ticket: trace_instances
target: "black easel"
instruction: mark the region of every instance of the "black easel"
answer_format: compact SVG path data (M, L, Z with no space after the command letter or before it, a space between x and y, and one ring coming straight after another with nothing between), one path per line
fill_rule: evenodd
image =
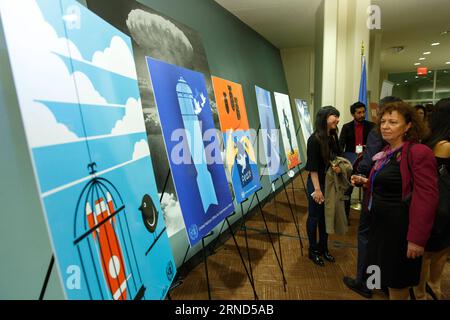
M287 282L285 277L284 270L281 258L281 262L276 251L271 234L268 227L266 218L265 217L261 204L258 194L258 192L262 190L262 187L256 191L255 194L258 203L258 207L263 219L266 230L267 235L271 243L272 248L279 267L282 274L284 291L285 290L286 292L286 286ZM278 213L277 216L277 227L278 225ZM282 253L280 250L280 255L282 255Z
M297 166L299 171L303 187L306 197L307 200L308 198L308 194L307 190L302 174L303 169L300 168L299 165ZM301 128L301 126L299 126L296 131L296 139L298 136L298 134ZM293 190L294 189L294 185L292 185Z
M52 254L48 268L46 274L43 285L42 286L41 291L39 296L39 300L43 300L45 295L45 294L48 284L53 267L55 259L54 255Z
M209 237L213 234L213 231L210 232L210 233L202 238L202 249L203 257L205 268L205 273L207 285L208 295L208 300L211 300L211 294L209 278L207 263L207 257L204 244L204 240Z
M254 299L257 300L259 299L257 294L256 292L253 274L248 245L247 236L246 234L246 246L249 262L249 268L248 270L244 260L238 244L236 240L235 235L232 229L232 227L228 219L232 216L236 214L235 213L234 211L233 214L232 214L225 219L226 221L231 234L237 250L246 273L250 283L251 284L254 296ZM241 204L241 211L242 209L242 202Z
M290 202L286 187L283 177L283 175L280 176L283 186L286 196L290 210L294 223L297 233L300 244L301 255L303 256L303 245L301 237L300 232L299 226L293 210L292 207L291 202ZM294 202L295 200L295 194L293 194L294 198ZM292 185L294 180L292 177ZM301 171L300 174L301 176Z

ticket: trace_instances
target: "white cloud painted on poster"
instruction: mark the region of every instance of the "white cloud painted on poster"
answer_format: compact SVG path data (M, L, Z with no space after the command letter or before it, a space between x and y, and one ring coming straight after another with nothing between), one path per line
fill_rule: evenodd
M93 54L92 64L103 69L122 75L129 78L137 80L137 75L133 55L130 49L125 41L121 38L115 35L111 40L110 46L103 51L98 51Z
M145 157L150 156L150 152L147 140L142 139L142 140L139 141L135 143L134 148L133 157L132 155L132 160L137 160Z
M16 70L18 79L28 79L28 81L16 83L18 91L22 93L19 99L21 105L25 128L28 133L30 146L33 148L78 141L81 139L66 126L58 122L52 112L43 104L35 100L77 103L100 105L108 105L107 101L95 88L91 80L83 73L77 71L70 75L65 64L57 55L69 56L69 48L73 58L79 61L83 61L80 51L73 42L65 38L59 38L53 27L46 22L36 2L31 0L24 0L20 2L0 0L4 15L5 25L14 26L15 37L8 37L8 48L15 53ZM107 70L127 76L137 78L132 54L124 41L119 37L114 37L111 41L111 45L102 52L97 52L94 56L92 64ZM143 116L139 109L141 102L131 98L127 101L125 118L117 122L112 134L117 135L136 132L144 132ZM42 74L43 78L27 77L30 73ZM82 93L79 97L73 86L75 80L78 91ZM27 6L27 10L21 10L22 6ZM45 126L40 125L45 122Z
M142 112L141 101L140 97L138 100L133 98L129 98L125 107L125 117L122 119L116 122L115 126L110 133L113 135L117 135L133 133L141 132L145 132L144 117Z

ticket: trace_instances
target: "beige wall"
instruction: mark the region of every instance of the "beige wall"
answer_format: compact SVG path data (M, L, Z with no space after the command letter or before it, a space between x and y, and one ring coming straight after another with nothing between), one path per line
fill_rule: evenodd
M309 110L312 115L314 112L313 100L314 88L314 47L297 47L299 48L281 49L281 55L290 97L294 120L297 128L300 124L294 99L302 99L308 101ZM303 150L307 150L302 137L301 129L298 134L298 140L302 146Z
M371 3L370 0L324 0L323 4L323 33L318 33L316 40L316 47L323 45L321 97L321 105L334 105L341 113L341 125L352 119L349 109L350 105L358 99L361 73L361 44L364 42L367 65L370 66L370 33L367 27L367 20L368 18L367 9ZM368 86L370 89L370 77L368 77ZM319 10L318 15L322 14Z

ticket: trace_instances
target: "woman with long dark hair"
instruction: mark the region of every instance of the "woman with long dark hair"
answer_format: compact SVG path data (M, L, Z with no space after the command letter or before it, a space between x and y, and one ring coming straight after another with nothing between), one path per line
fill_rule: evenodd
M426 290L436 299L441 299L441 281L442 275L450 250L450 202L449 198L450 186L450 98L439 100L436 105L433 113L429 121L429 125L431 134L426 143L433 151L437 162L439 178L439 205L430 238L426 245L422 263L422 270L419 285L413 289L417 300L427 300Z
M307 158L306 169L309 173L307 182L308 198L308 209L307 230L309 242L309 258L316 264L320 266L325 266L322 257L329 262L334 262L335 260L328 250L328 235L326 232L324 208L325 196L324 198L325 184L325 176L330 164L341 152L338 140L337 126L339 122L340 113L337 109L331 106L327 106L320 109L316 117L315 126L315 130L308 140L307 145ZM337 166L332 168L337 174L341 170ZM317 243L317 228L319 231L319 240Z

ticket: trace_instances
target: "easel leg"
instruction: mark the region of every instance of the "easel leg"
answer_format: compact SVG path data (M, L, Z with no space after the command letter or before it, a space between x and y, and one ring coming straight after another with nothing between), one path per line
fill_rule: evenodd
M204 243L204 238L202 238L202 249L205 268L205 272L207 285L208 295L208 300L211 300L211 294L209 280L208 269L207 264L207 260Z
M248 237L246 225L246 215L244 215L243 205L242 201L240 205L241 210L241 214L243 222L244 234L246 246L248 260L249 262L249 267L251 279L251 280L254 284L254 279L253 275L251 258L250 253L250 251L248 243Z
M53 254L52 254L49 265L47 271L43 286L42 287L39 298L39 300L43 300L45 295L45 294L48 284L53 267L55 260L55 258Z
M275 193L274 199L274 203L276 218L277 233L278 237L279 251L280 257L281 269L284 270L282 254L281 241L281 237L279 227L279 218L277 205L276 200L276 195ZM285 292L286 292L286 282L284 279L283 283L283 287Z
M283 178L281 175L281 180L283 184L283 186L287 199L288 203L291 213L294 223L296 229L300 244L301 255L303 256L303 245L302 241L298 224L290 201L289 198L286 188L286 186ZM295 194L294 196L294 202L295 200Z
M229 222L228 218L225 219L231 234L237 250L246 273L253 290L255 300L258 300L258 296L257 295L253 278L253 275L250 275L245 262L242 255L239 247L237 242L233 231L230 223ZM249 259L250 267L251 269L251 262Z
M223 230L225 224L225 220L222 224L222 225L217 237L216 238L214 243L211 248L212 252L215 252L216 247L220 239L221 234Z
M276 259L282 274L284 284L285 283L287 283L284 273L284 270L282 265L281 264L279 259L270 233L268 227L267 222L265 218L265 216L263 212L259 198L259 196L255 192L258 203L258 205L261 215L262 215L268 237L271 243L272 248Z
M302 171L300 168L300 176L302 183L303 187L306 197L307 200L308 198L308 194L306 186L303 178Z

